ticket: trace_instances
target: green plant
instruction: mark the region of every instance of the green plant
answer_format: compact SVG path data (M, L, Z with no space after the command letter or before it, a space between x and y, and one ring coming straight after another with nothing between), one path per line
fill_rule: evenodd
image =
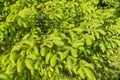
M120 44L120 26L119 5L119 0L102 0L108 5L104 6L99 5L99 0L44 0L38 1L40 0L11 0L7 1L5 0L1 0L0 3L0 61L0 78L4 80L49 80L47 79L54 80L59 80L63 79L70 80L116 80L120 79L119 74L120 76L120 70L119 65L120 59L120 50L119 52Z

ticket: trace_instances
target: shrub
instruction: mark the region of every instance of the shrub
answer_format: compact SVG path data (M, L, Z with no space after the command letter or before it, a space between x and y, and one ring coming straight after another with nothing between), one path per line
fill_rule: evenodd
M10 1L5 0L1 0L0 3L0 54L1 52L0 59L0 78L6 80L50 80L62 80L60 79L75 80L116 80L120 79L120 70L119 66L120 62L120 36L119 38L120 32L120 28L119 1L117 0L77 0L40 0L42 1L36 0L8 0Z

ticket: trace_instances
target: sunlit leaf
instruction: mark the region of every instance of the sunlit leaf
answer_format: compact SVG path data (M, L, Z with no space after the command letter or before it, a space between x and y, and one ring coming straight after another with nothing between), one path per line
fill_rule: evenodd
M57 61L57 54L56 54L54 55L53 55L50 61L50 65L52 66L56 66L55 65Z
M10 56L10 60L13 66L14 64L15 66L15 60L16 56L15 53L11 53Z
M25 65L28 69L33 70L33 65L32 60L28 59L25 59Z
M100 34L105 35L106 33L104 30L100 29L98 30L97 30Z
M103 42L99 44L100 48L102 51L103 52L106 50L105 45L104 46Z
M5 80L7 80L8 79L7 75L3 74L0 74L0 79Z
M81 76L80 77L84 79L85 78L85 74L82 67L80 67L77 72L79 72L77 73Z
M35 60L37 59L37 56L35 54L31 54L27 56L26 57L30 59Z
M91 45L92 44L92 40L88 37L87 39L86 37L86 43L87 45Z
M45 47L41 47L41 48L40 52L42 56L45 56L46 52L46 48Z
M38 60L34 65L34 69L37 70L39 69L40 63Z
M18 58L16 66L17 66L17 71L18 73L22 72L23 66L23 61L21 56L20 58Z
M71 57L69 57L71 56L67 57L67 60L66 65L69 71L71 71L73 63Z
M93 72L92 72L90 68L84 67L83 70L87 76L90 80L96 80L96 79Z
M47 65L48 63L49 65L49 62L53 54L50 52L46 55L45 61Z
M67 51L61 52L59 54L61 58L61 60L65 59L68 55L69 54L69 50L65 50Z
M38 47L34 46L34 51L36 55L39 55L40 54L39 51Z
M78 56L78 52L77 49L73 49L72 47L71 52L71 53L73 57L77 57Z

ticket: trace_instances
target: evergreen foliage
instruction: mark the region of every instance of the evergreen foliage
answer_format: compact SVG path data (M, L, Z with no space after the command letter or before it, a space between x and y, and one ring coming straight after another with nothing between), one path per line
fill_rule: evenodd
M120 78L120 13L120 0L0 0L0 79L5 80L119 80Z

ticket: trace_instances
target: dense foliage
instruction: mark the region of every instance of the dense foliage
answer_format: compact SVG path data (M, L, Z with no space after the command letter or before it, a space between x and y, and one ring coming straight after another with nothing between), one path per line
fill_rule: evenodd
M120 5L119 7L120 1L118 0L0 0L0 79L5 80L119 80L120 78L120 21Z

